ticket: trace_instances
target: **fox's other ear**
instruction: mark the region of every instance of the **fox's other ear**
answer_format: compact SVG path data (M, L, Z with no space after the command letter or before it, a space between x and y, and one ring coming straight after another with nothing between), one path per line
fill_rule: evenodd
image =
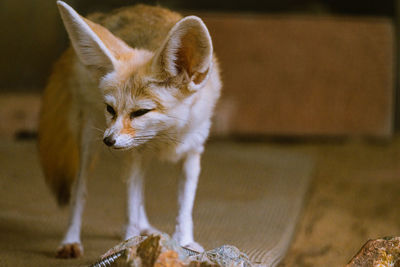
M188 16L179 21L170 31L166 39L161 47L156 54L153 63L153 68L157 71L170 77L175 77L181 75L187 76L189 90L195 91L200 88L206 83L212 64L212 60L213 50L211 38L207 28L201 19L195 16Z
M131 48L124 43L123 41L116 37L105 28L80 16L74 9L62 1L57 1L60 13L66 29L70 38L73 47L81 62L85 65L100 70L104 74L113 70L120 53L128 53Z

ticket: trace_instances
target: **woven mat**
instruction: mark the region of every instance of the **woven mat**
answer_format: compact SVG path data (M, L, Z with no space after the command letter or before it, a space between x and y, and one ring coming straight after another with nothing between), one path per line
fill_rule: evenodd
M260 144L214 143L208 145L202 161L202 171L194 211L195 233L196 238L207 250L225 244L234 245L249 255L252 261L263 266L275 266L283 256L291 240L313 168L313 160L308 155L293 153L287 150ZM116 166L120 159L117 152L107 151L97 164L89 183L89 196L84 218L82 239L85 247L85 257L77 260L60 260L54 258L54 252L66 227L68 209L59 210L44 183L38 163L35 144L31 142L23 143L4 143L0 145L0 237L0 266L86 266L96 260L100 255L119 242L124 219L125 197L124 183L119 177L120 167ZM167 164L159 164L148 173L146 183L147 207L151 223L162 231L172 234L176 213L176 191L179 172L175 166Z

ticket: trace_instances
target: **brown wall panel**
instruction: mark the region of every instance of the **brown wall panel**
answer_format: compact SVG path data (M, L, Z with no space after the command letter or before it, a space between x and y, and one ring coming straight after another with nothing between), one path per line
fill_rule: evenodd
M390 19L362 18L281 16L209 15L202 15L209 28L214 42L215 50L220 60L224 84L223 96L218 114L216 116L216 131L223 134L316 135L361 135L384 136L391 135L393 126L394 32Z
M216 52L220 62L224 84L223 95L216 114L214 131L219 134L270 135L362 135L387 136L391 134L393 126L394 34L394 29L391 20L382 18L301 16L288 15L200 14L208 26L212 35ZM44 83L53 60L65 44L65 31L62 27L54 2L46 0L22 8L10 0L6 0L2 5L3 30L6 39L2 46L3 55L0 65L2 75L0 91L16 92L18 87L35 87Z

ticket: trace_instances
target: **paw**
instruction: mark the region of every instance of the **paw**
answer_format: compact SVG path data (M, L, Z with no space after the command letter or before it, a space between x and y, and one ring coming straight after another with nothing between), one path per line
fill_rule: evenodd
M151 226L146 228L145 228L140 231L140 235L145 236L155 235L159 235L163 233L162 232L155 228Z
M153 234L154 235L158 235L162 234L162 232L155 228L151 226L148 226L140 228L140 230L136 227L127 227L125 233L124 237L125 239L126 240L136 236L148 236Z
M79 243L68 243L66 244L62 244L60 248L58 248L56 255L57 258L77 258L83 256L83 248L81 244Z
M186 244L181 244L181 246L190 250L192 250L198 252L204 252L204 248L198 243L193 241L191 242L190 242Z

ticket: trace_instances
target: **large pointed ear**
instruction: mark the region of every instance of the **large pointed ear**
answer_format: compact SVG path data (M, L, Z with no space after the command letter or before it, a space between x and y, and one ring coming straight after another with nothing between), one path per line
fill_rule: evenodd
M153 63L153 69L168 77L176 77L182 74L186 79L189 90L194 91L202 87L207 81L212 65L212 60L213 50L211 38L207 28L201 19L195 16L188 16L179 21L170 31L164 43L156 53Z
M113 70L118 59L123 53L129 53L131 48L105 28L80 16L75 10L65 3L61 1L57 1L60 13L66 29L70 38L73 47L81 62L86 66L100 70L104 74Z

